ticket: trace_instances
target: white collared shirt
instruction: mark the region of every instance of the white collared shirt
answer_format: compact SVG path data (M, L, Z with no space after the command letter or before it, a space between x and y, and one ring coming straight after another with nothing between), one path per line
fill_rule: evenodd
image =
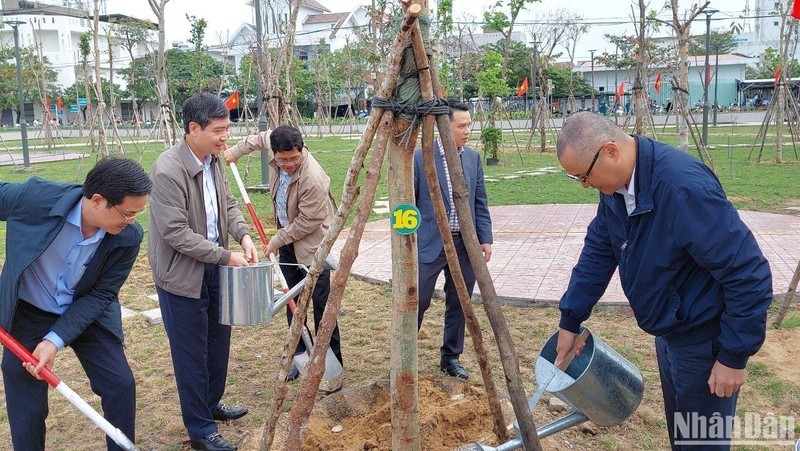
M202 168L203 176L203 189L206 218L207 232L207 239L212 242L217 243L219 236L217 225L218 199L217 200L214 172L212 165L212 155L207 155L202 162L197 157L194 152L190 152L197 163Z
M438 144L443 165L444 173L446 180L448 192L448 198L450 201L450 210L448 216L449 225L452 232L456 232L460 231L457 214L454 201L453 202L452 183L450 177L447 161L445 157L445 150L440 138L438 138ZM464 150L463 146L458 149L459 157L463 154Z
M632 213L636 207L635 188L635 173L636 169L634 168L629 184L627 188L621 188L618 190L616 192L622 195L625 201L626 209L629 216Z

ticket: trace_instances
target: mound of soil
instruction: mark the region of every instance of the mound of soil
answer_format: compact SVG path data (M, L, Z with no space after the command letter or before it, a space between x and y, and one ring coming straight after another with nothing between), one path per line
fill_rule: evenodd
M303 450L391 450L391 403L389 381L379 381L370 385L343 390L318 402L309 420L309 427L305 436ZM454 378L434 379L430 377L419 378L419 423L422 449L432 451L453 449L463 444L478 441L488 444L497 442L492 433L492 417L484 391ZM506 412L506 419L512 417ZM503 407L510 406L506 401Z

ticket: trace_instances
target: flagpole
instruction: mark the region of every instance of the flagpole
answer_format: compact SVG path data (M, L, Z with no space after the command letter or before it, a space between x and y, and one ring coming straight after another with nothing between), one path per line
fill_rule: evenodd
M614 73L615 77L614 86L617 87L618 83L618 45L615 45L615 51L614 66L615 70ZM614 112L615 120L616 125L619 125L618 110L617 101L615 96Z

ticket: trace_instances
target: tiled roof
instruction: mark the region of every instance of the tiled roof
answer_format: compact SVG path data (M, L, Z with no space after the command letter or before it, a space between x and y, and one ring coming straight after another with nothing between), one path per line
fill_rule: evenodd
M346 19L349 14L350 13L344 12L341 13L315 14L307 16L303 23L304 24L311 24L334 23L338 23Z

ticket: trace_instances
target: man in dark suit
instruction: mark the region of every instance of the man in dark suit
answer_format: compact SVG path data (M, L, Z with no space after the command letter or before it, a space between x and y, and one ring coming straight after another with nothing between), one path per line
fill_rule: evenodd
M144 231L135 218L145 210L152 184L142 168L132 160L120 158L105 158L89 172L83 185L57 183L34 177L23 183L0 183L0 220L5 221L7 230L6 259L0 279L0 324L38 359L38 365L24 364L7 348L3 351L2 370L8 418L14 451L45 450L46 420L48 413L48 385L39 374L45 368L51 368L64 347L71 347L85 370L93 392L99 396L105 418L131 440L135 441L135 379L124 353L119 291L134 266ZM107 439L108 450L121 450L111 439Z
M465 322L463 313L447 262L442 241L435 218L433 207L423 169L422 153L419 148L414 154L414 181L416 204L422 214L418 231L419 293L418 326L420 328L425 312L429 307L436 282L441 272L445 272L445 310L443 342L440 352L442 371L453 377L468 379L468 374L459 361L459 357L463 350ZM456 146L458 150L469 195L470 208L485 261L489 262L491 255L492 232L482 165L479 153L466 146L471 130L471 118L468 106L460 102L450 102L450 122ZM468 292L471 297L476 280L460 231L455 207L452 201L452 186L444 157L444 150L440 138L434 144L434 158L451 232Z

